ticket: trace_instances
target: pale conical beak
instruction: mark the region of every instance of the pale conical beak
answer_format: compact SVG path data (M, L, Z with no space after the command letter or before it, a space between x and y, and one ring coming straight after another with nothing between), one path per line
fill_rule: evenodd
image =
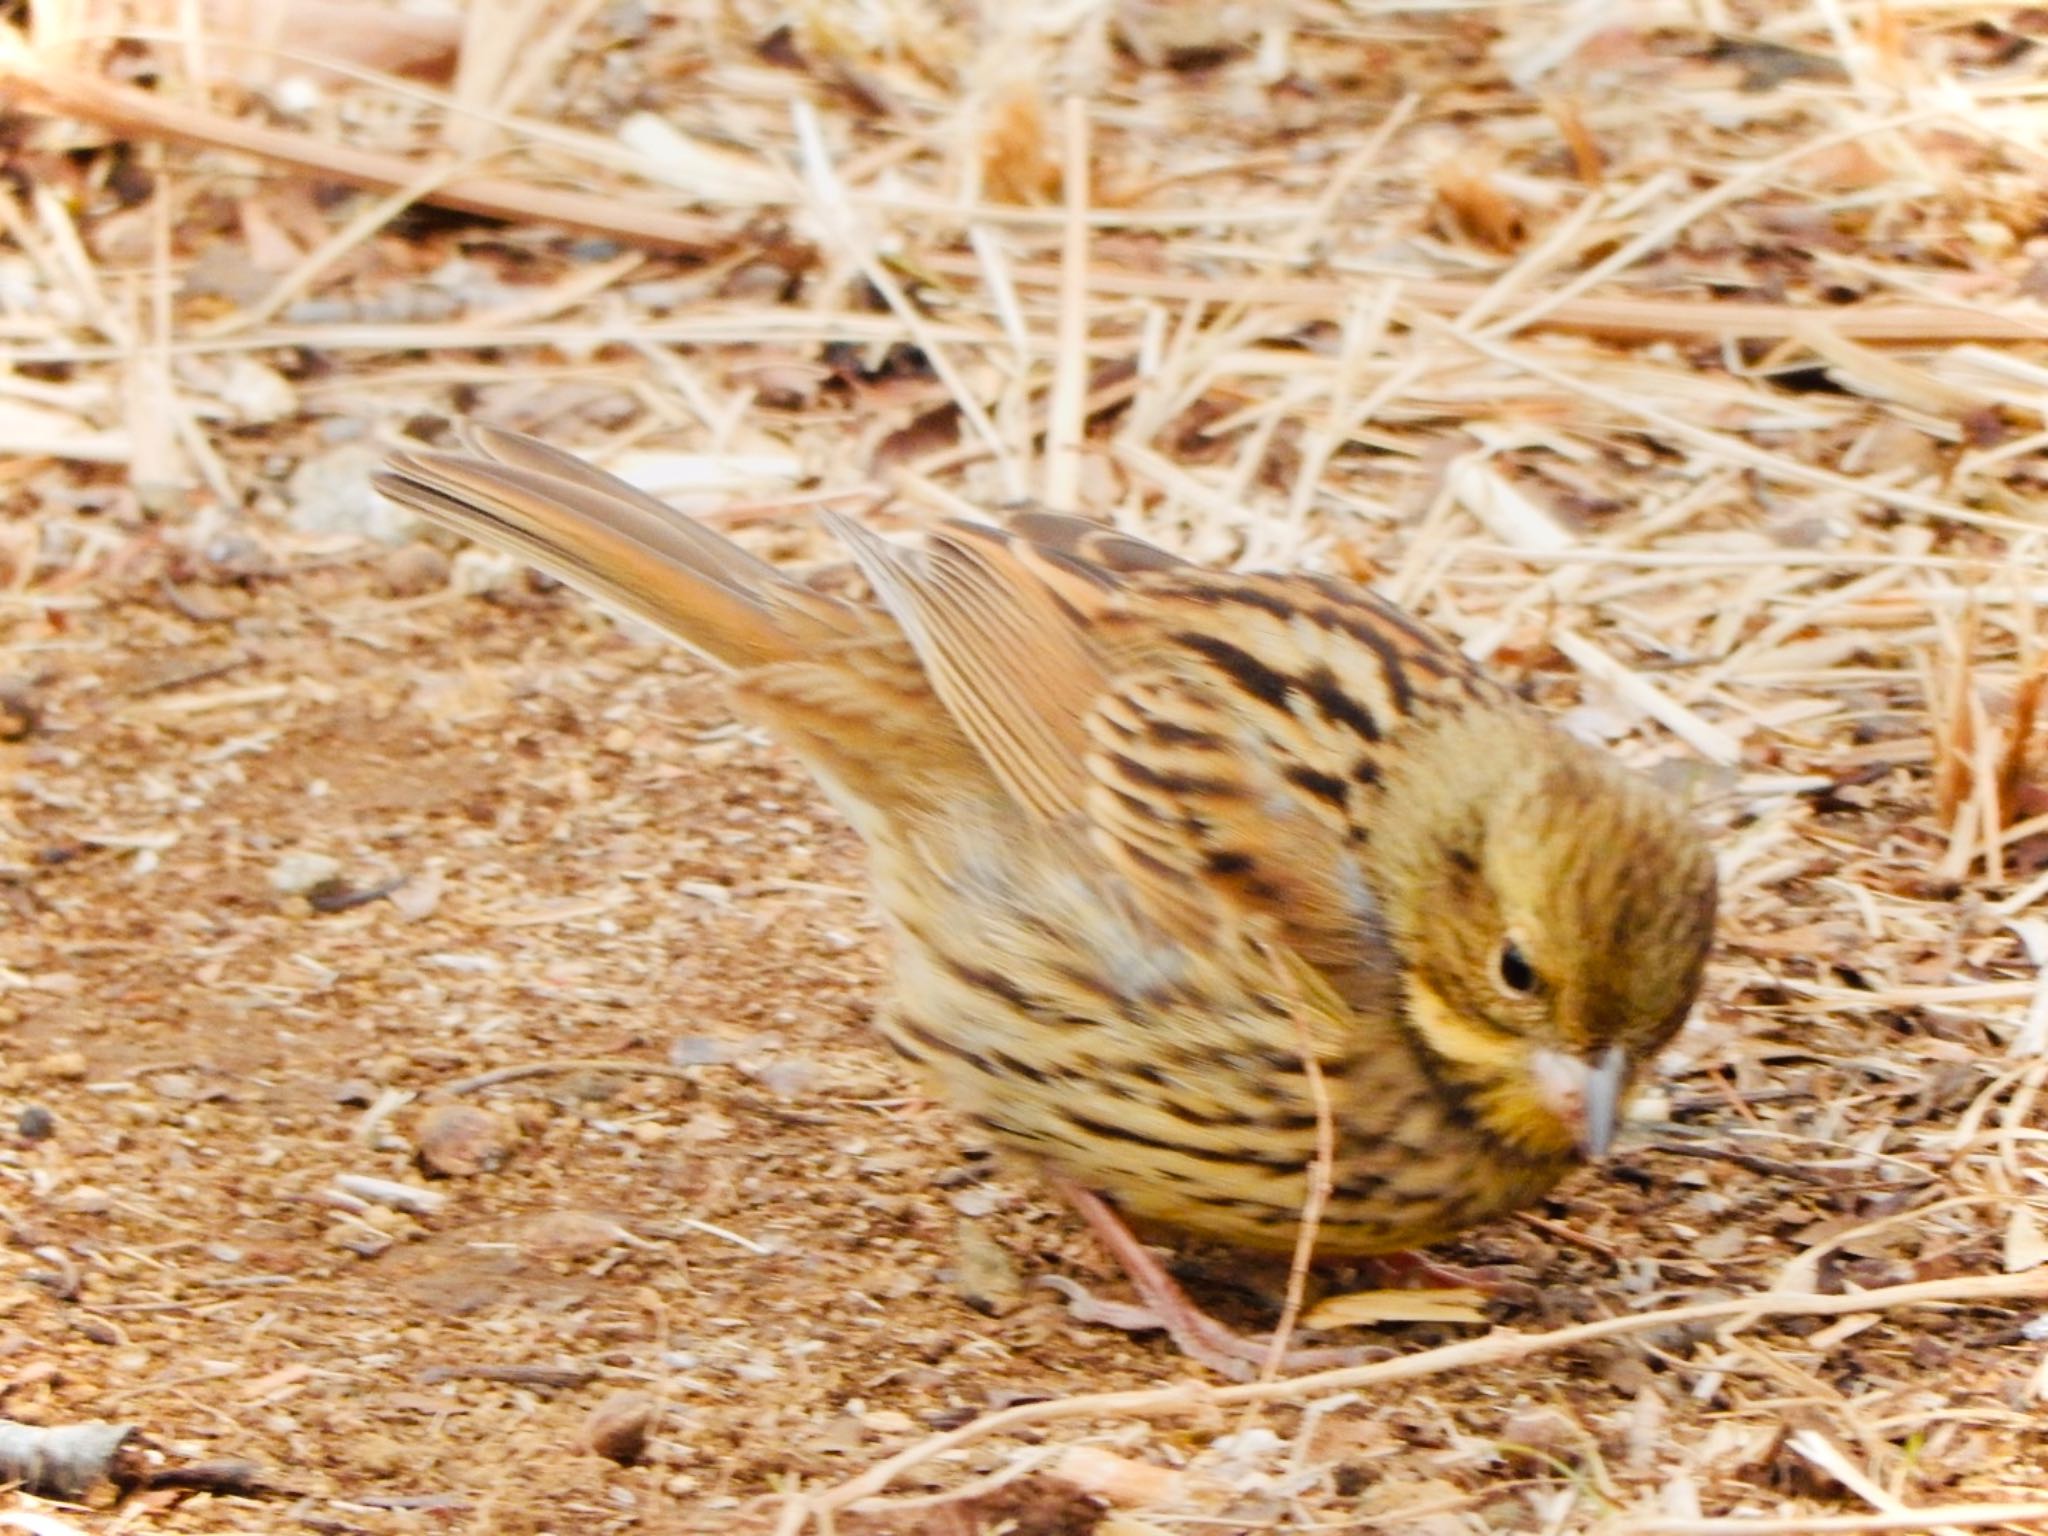
M1615 1045L1589 1058L1548 1048L1535 1052L1531 1064L1536 1080L1558 1117L1576 1130L1579 1151L1589 1162L1604 1157L1613 1143L1619 1123L1628 1071L1628 1058L1622 1048Z
M1628 1062L1620 1046L1613 1046L1592 1062L1583 1088L1580 1148L1587 1160L1596 1160L1605 1156L1613 1141L1619 1123Z

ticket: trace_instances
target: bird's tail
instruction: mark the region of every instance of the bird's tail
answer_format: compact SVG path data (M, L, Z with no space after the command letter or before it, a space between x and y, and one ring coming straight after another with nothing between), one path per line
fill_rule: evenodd
M745 671L806 658L873 631L864 611L798 583L681 512L583 461L519 434L470 424L463 430L468 453L412 452L395 455L374 481L380 493L452 530L517 555L566 583L634 614L730 670Z
M793 580L689 517L589 464L516 433L471 425L463 429L467 453L420 452L396 454L374 483L382 493L451 530L513 553L578 589L642 618L736 675L734 702L804 758L844 814L872 843L885 844L906 808L998 796L987 767L934 694L917 652L884 610L831 597Z

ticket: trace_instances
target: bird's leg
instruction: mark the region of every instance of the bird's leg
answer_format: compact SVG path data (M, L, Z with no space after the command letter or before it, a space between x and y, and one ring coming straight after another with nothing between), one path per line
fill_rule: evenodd
M1234 1381L1246 1381L1255 1377L1270 1355L1270 1340L1242 1335L1202 1310L1190 1299L1149 1248L1137 1238L1111 1205L1093 1192L1055 1176L1051 1185L1082 1217L1125 1272L1142 1300L1137 1304L1099 1301L1067 1277L1046 1277L1045 1281L1068 1297L1070 1314L1079 1320L1134 1331L1163 1328L1183 1354ZM1288 1348L1279 1357L1280 1370L1305 1371L1366 1363L1388 1357L1384 1347Z

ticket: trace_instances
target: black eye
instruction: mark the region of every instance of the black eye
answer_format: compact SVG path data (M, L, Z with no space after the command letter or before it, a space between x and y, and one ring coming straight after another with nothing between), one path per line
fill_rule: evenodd
M1509 939L1503 945L1499 959L1499 976L1502 984L1507 990L1519 994L1531 994L1537 989L1538 981L1535 971L1514 941Z

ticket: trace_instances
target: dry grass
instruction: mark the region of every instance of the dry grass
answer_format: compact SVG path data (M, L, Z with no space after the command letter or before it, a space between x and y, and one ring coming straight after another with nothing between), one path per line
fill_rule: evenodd
M1387 6L1326 0L951 7L924 0L669 5L477 0L445 32L372 6L69 3L0 54L17 99L0 255L1 674L12 674L0 820L0 1011L20 1036L12 1085L75 1124L110 1115L147 1069L192 1073L279 1025L392 1066L354 1131L264 1149L260 1103L184 1106L112 1138L0 1148L22 1274L2 1299L6 1413L133 1417L180 1444L216 1434L285 1467L299 1501L157 1495L65 1519L115 1531L494 1529L1213 1530L1764 1532L2048 1528L2041 1453L2043 1081L2048 1078L2048 800L2037 764L2048 400L2048 28L2035 13L1933 0ZM916 1216L951 1140L862 1042L854 1018L873 985L851 852L829 832L678 870L650 815L822 817L778 761L727 734L695 674L462 556L453 571L291 522L294 469L472 414L605 458L784 559L819 555L805 513L828 501L906 522L1037 496L1220 563L1302 562L1375 581L1695 800L1721 843L1727 914L1710 992L1614 1180L1587 1179L1527 1227L1474 1238L1544 1279L1544 1303L1477 1340L1431 1325L1390 1330L1387 1367L1237 1389L1151 1385L1180 1367L1142 1344L1077 1337L1038 1301L987 1319L928 1282L878 1304L894 1329L777 1380L711 1388L662 1341L723 1311L747 1342L835 1310L873 1255L810 1268L758 1234L818 1232L849 1125L902 1159L862 1170L907 1204L906 1274L953 1265L956 1234ZM618 1055L631 1123L704 1129L691 1278L604 1243L561 1307L641 1312L632 1346L540 1345L686 1408L663 1461L626 1472L568 1443L593 1399L439 1396L431 1448L340 1405L352 1360L509 1348L491 1324L376 1316L390 1276L348 1259L251 1310L195 1277L208 1219L155 1186L147 1156L240 1200L323 1157L399 1174L412 1147L384 1124L413 1093L488 1092L563 1161L585 1145L529 1088L561 1061ZM355 751L450 808L472 774L503 798L485 842L394 801L390 858L447 857L456 915L287 922L245 893L231 934L180 918L159 868L206 892L271 855L217 850L260 825L275 847L357 835L278 764L310 761L351 805ZM731 985L829 1071L780 1151L728 1080L604 1016L572 1035L551 1008L719 1013ZM1086 1251L1023 1190L1002 1209L999 1247ZM360 1232L431 1248L434 1218L320 1197ZM593 1178L643 1225L675 1220L629 1159ZM534 1201L576 1169L464 1186L473 1213ZM421 1009L472 1021L460 1049L405 1057ZM735 1183L749 1139L803 1167ZM193 967L198 992L136 1002L164 965ZM288 1098L298 1055L247 1043ZM273 1328L305 1357L232 1352ZM630 1306L600 1285L619 1263L640 1277ZM968 1405L1053 1395L962 1426Z

